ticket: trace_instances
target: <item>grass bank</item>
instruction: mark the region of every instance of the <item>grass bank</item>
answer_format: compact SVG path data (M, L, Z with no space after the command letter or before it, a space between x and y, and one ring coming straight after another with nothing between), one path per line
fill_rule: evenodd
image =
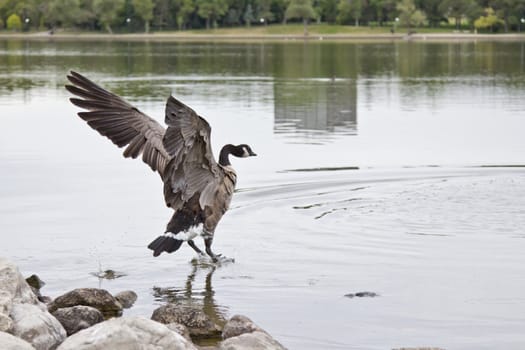
M193 30L179 31L157 31L149 34L143 33L123 33L109 34L101 32L82 32L67 30L60 30L51 35L47 32L29 33L16 33L0 32L0 38L37 38L76 39L145 40L239 40L243 41L270 40L397 40L525 40L525 34L489 34L475 33L468 31L457 31L446 28L417 28L414 34L408 35L406 28L396 28L392 34L390 26L378 27L360 26L362 27L322 24L312 24L308 26L308 35L304 36L302 24L276 24L266 26L260 26Z

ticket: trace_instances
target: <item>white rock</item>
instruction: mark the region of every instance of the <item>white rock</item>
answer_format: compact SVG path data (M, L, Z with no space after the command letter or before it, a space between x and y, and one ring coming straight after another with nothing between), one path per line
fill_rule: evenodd
M195 346L180 335L169 329L164 325L146 318L140 317L125 317L121 318L114 318L83 330L69 337L59 346L57 350L104 350L108 349L117 350L198 350Z
M254 332L242 334L241 335L229 338L221 342L218 347L219 350L287 350L283 346L271 337L268 333L261 331L254 331Z
M58 321L47 311L47 307L39 301L19 271L16 265L0 257L0 330L7 330L12 334L29 342L38 350L47 350L54 349L65 339L66 335L65 331Z
M12 319L8 316L4 314L0 313L0 332L9 332L12 328L13 327L13 323Z
M47 310L43 311L38 305L28 304L22 304L14 303L10 315L14 323L11 333L16 336L25 340L30 343L38 350L44 350L55 349L59 344L63 342L66 337L66 332L63 327L56 318L51 315Z
M30 344L25 341L10 334L5 332L0 332L0 341L1 349L4 350L35 350L35 348Z
M6 315L10 314L13 303L28 303L37 305L39 303L31 288L20 273L16 265L0 257L0 313Z
M218 348L220 350L285 350L285 348L265 331L247 317L242 315L234 315L225 325L222 333L223 341L219 343Z

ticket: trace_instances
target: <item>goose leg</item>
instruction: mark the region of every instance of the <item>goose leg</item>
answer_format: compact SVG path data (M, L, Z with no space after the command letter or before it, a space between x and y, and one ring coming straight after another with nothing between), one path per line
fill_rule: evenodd
M189 246L195 250L199 255L204 255L203 251L199 249L196 245L193 240L188 240L187 242Z
M220 253L219 255L214 254L211 249L212 241L213 243L213 239L211 236L210 238L206 238L204 239L206 252L212 259L215 263L216 262L218 261L218 257L220 257Z

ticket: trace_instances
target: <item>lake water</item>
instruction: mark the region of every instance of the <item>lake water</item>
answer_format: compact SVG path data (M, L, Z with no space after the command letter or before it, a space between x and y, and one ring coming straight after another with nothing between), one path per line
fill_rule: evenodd
M148 315L166 300L197 304L218 321L236 314L246 314L290 349L389 349L406 346L434 346L449 349L525 349L525 103L525 42L473 42L439 43L416 42L334 43L326 42L230 43L15 41L0 41L0 254L16 262L24 274L38 273L47 284L42 293L54 297L76 287L102 287L114 292L132 288L140 297L128 315ZM216 231L214 250L235 259L235 263L215 267L195 258L194 252L187 246L175 254L153 258L146 245L163 230L172 213L164 205L160 178L139 161L123 160L120 150L89 128L75 115L78 109L69 103L65 75L72 68L122 96L162 123L165 99L171 93L189 105L210 122L215 153L226 143L249 143L259 157L233 160L239 179L232 206ZM115 280L100 280L92 274L111 268L126 275ZM344 297L359 292L374 292L376 297Z

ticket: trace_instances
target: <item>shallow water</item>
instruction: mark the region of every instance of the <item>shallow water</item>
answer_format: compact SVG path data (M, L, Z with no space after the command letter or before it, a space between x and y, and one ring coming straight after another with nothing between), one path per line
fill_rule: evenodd
M290 349L385 349L406 346L437 346L449 349L522 349L525 345L524 251L525 245L525 167L515 166L525 164L524 109L525 74L522 42L441 44L409 43L384 44L312 43L263 44L93 43L7 41L0 44L0 176L0 254L18 263L24 274L38 273L47 283L43 292L54 297L75 287L102 287L114 292L130 288L139 294L138 302L127 314L148 315L165 300L198 304L219 321L238 313L248 315ZM214 248L236 262L215 267L197 259L188 246L175 254L152 258L145 246L163 230L171 212L163 205L161 182L142 162L121 159L121 152L78 120L63 86L67 69L76 69L125 97L161 122L165 98L171 92L198 111L212 124L214 150L226 143L250 143L259 157L233 161L240 178L231 209L218 227ZM110 269L126 275L112 280L98 280L93 273ZM376 292L376 297L344 297L359 292Z

